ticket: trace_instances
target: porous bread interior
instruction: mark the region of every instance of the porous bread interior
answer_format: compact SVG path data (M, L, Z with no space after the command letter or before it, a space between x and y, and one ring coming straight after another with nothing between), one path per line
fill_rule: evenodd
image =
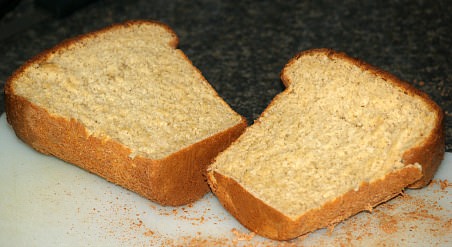
M44 60L32 64L15 80L13 86L16 94L23 96L35 104L47 109L50 113L79 121L85 125L88 133L101 138L110 138L118 141L131 149L131 157L138 155L153 159L159 159L235 125L241 121L241 117L232 110L218 95L180 51L169 46L175 37L162 26L151 23L117 28L98 34L93 38L84 39L73 44L69 48L59 50Z
M362 182L371 182L384 177L388 173L403 167L402 154L408 149L421 143L434 127L435 113L418 97L406 95L402 90L370 72L364 72L354 64L336 59L331 59L322 54L301 57L285 71L291 83L284 93L279 95L254 125L250 126L240 138L224 152L219 155L210 169L236 180L248 191L267 204L294 219L311 209L319 208L324 204L351 190L357 190ZM413 164L416 168L421 169L420 164Z

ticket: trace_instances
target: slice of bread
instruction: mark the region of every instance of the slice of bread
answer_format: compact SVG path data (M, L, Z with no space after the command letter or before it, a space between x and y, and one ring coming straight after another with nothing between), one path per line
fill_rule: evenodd
M9 78L5 87L7 120L12 126L18 137L40 152L52 155L74 164L163 205L181 205L195 201L209 191L205 175L206 169L214 157L242 133L246 126L246 120L230 108L177 46L178 39L174 32L164 24L148 21L129 21L66 41L28 61Z
M227 210L249 229L269 238L281 240L291 239L317 229L333 225L363 210L371 211L373 207L398 195L408 186L421 187L429 182L440 163L444 153L443 111L423 93L388 73L342 54L326 49L317 49L301 53L288 62L280 75L287 88L273 100L257 121L251 126L229 147L217 156L216 160L208 169L208 179L213 191Z

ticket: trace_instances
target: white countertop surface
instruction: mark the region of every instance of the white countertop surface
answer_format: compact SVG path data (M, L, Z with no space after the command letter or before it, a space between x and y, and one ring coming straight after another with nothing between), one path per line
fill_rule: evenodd
M180 207L163 207L70 164L53 157L42 155L20 141L6 122L6 118L3 114L0 118L0 246L169 246L173 245L242 246L256 245L269 246L284 244L298 246L335 246L343 244L347 246L452 246L452 185L445 186L447 180L452 182L452 153L446 153L445 159L435 177L435 182L420 190L406 190L405 194L375 208L372 213L363 212L330 229L322 229L313 233L288 242L272 241L255 235L242 226L223 209L215 197L210 193L196 203Z

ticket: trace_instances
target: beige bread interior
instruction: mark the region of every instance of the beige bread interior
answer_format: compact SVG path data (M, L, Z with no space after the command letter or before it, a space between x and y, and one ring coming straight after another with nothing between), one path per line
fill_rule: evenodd
M175 35L160 25L140 24L98 34L91 38L83 39L49 55L45 59L39 60L27 67L13 82L15 93L26 98L35 104L46 109L51 113L69 119L74 119L82 123L90 134L98 137L116 140L131 149L131 157L138 155L152 159L160 159L181 149L237 124L243 120L217 94L187 59L181 51L174 48Z
M115 25L65 41L53 48L40 54L26 63L9 78L5 86L6 111L7 119L19 138L40 152L55 156L70 163L74 164L163 205L177 206L195 201L210 190L205 178L206 168L217 154L224 149L243 132L247 125L245 119L230 108L177 46L178 40L174 32L164 24L150 21L130 21Z
M217 174L232 179L255 198L294 221L310 211L320 209L327 203L331 202L350 191L358 191L363 183L369 184L385 178L388 174L399 171L408 165L422 171L422 166L417 162L407 164L404 160L404 153L414 147L422 146L438 127L441 121L440 112L424 98L397 84L388 82L388 78L373 70L364 69L359 63L339 56L329 56L329 50L313 50L293 59L283 70L282 78L288 88L275 98L258 120L246 130L244 134L225 151L219 155L209 169L209 179L214 191L223 189L216 179ZM227 208L237 207L231 196L220 195ZM262 234L277 238L273 233L267 233L261 228ZM415 176L408 183L413 183L420 178ZM331 223L324 221L324 226Z

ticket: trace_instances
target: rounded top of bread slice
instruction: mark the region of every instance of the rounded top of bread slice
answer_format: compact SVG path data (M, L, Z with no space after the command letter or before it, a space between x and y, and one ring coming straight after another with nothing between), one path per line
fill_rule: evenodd
M31 60L14 74L9 80L5 90L28 100L34 104L47 110L51 115L63 117L68 120L74 119L84 125L88 134L97 137L116 140L131 150L131 157L138 155L152 159L160 159L242 122L242 117L233 111L217 94L211 86L180 50L176 49L178 40L174 32L164 24L147 21L131 21L69 40Z
M440 131L442 116L440 109L424 95L390 75L338 53L325 49L319 49L299 54L288 63L282 72L282 79L287 87L285 91L278 95L255 123L225 151L218 156L210 168L210 172L216 172L234 180L255 197L280 212L294 220L310 210L316 209L351 190L358 190L363 183L371 183L383 178L388 174L409 165L422 169L421 165L417 163L407 164L404 160L405 153L430 141Z

